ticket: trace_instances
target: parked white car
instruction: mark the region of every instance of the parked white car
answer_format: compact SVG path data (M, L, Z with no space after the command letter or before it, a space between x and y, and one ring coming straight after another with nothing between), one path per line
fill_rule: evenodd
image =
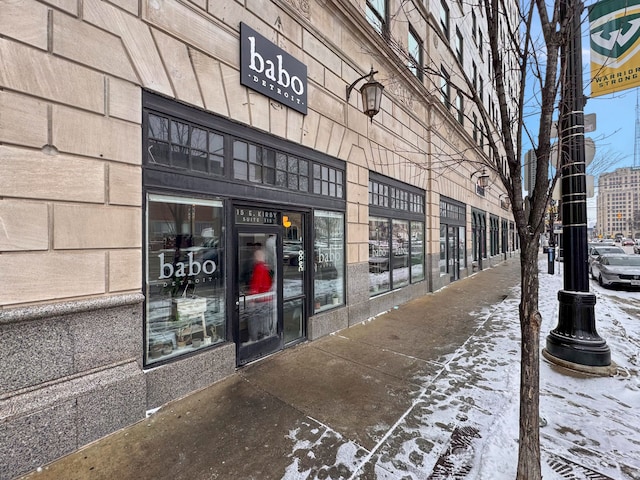
M627 254L606 254L598 256L591 266L591 274L592 278L597 280L601 286L609 286L616 285L628 287L640 287L640 257Z

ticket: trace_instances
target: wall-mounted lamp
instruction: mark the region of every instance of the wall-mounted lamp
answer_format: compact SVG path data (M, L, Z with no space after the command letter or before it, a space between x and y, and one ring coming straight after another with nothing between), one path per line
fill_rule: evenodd
M471 174L471 178L473 178L476 174L480 173L480 175L478 178L477 185L483 188L485 188L488 186L490 177L489 176L486 172L485 168L481 169L483 170L479 170Z
M360 88L363 104L363 112L370 117L371 123L373 117L379 112L381 103L382 94L384 87L383 85L375 80L374 75L379 71L374 71L372 67L370 72L354 81L352 84L346 87L346 97L348 102L352 90L358 82L368 77L367 82Z

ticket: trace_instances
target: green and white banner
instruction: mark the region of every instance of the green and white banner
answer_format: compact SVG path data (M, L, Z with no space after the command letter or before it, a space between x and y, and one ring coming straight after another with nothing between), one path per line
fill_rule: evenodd
M640 0L606 0L595 3L589 9L591 58L591 97L624 90L640 85Z

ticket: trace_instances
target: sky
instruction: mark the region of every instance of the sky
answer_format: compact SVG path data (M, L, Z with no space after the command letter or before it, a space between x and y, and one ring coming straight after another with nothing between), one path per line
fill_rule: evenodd
M375 455L377 478L382 480L463 478L471 480L511 480L516 478L519 423L519 327L518 316L519 286L514 286L508 298L493 307L474 312L477 329L474 335L444 361L439 372L424 378L421 393L407 412L393 425L379 425L383 439L375 449L364 456L358 445L334 432L324 434L338 445L334 467L337 472L350 472L344 479L372 478L358 469ZM598 334L607 342L616 368L615 376L590 376L563 369L541 357L540 369L541 463L543 479L640 479L640 376L640 293L604 289L592 281L592 290L596 297L595 314ZM556 295L563 285L563 264L558 262L554 275L547 274L546 258L540 257L540 311L542 315L541 348L550 331L557 326L559 304ZM294 430L289 433L296 446L309 455L322 452L322 441L310 446L308 438ZM303 472L296 454L283 479L316 478L310 472Z
M637 106L640 102L640 88L633 88L614 93L591 98L590 80L591 76L590 65L590 52L589 25L586 9L583 16L582 31L582 55L584 94L587 100L584 110L584 115L595 114L596 120L596 130L585 135L594 140L596 148L595 157L598 165L595 172L587 167L587 173L598 173L611 172L618 168L633 166L640 166L640 145L638 145L639 159L635 158L636 119L640 120L640 115ZM589 226L595 226L597 213L596 205L597 189L597 179L595 179L596 196L587 201L587 210L589 222ZM532 118L525 122L537 129L537 119ZM525 150L529 149L530 145L525 137ZM588 6L595 2L587 2Z

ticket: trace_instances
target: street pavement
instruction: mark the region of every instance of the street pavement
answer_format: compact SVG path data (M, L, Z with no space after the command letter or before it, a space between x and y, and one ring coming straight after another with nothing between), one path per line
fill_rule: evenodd
M249 365L224 380L166 406L143 421L100 440L83 449L26 475L23 480L142 479L428 479L464 479L474 468L474 442L490 433L497 398L505 402L518 395L519 325L517 305L520 260L516 257L398 307L363 323L313 342L305 343ZM510 296L516 307L494 325L492 312ZM584 468L585 478L610 478L603 476L590 476ZM557 471L567 468L559 458Z

